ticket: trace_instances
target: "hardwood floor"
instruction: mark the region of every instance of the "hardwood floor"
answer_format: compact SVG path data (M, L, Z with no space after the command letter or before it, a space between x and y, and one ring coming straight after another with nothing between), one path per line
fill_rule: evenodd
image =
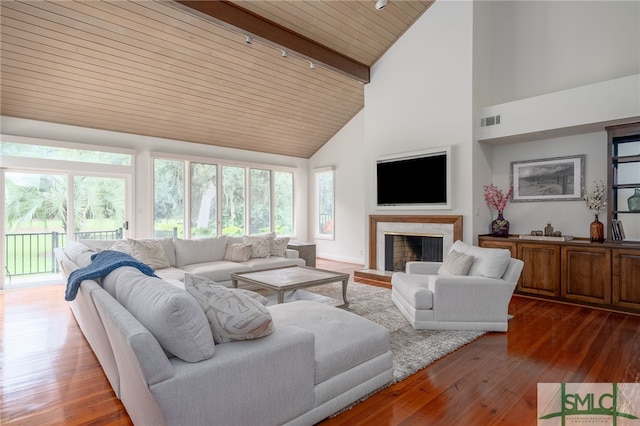
M536 425L537 382L640 382L640 317L514 296L509 309L514 316L507 333L490 333L438 361L404 381L384 389L346 412L322 422L322 426L363 424L372 425L488 425L493 424ZM79 329L64 298L64 285L0 292L0 425L53 425L68 424L131 425L130 421L121 403L115 396L96 359ZM317 267L350 272L363 266L318 259Z

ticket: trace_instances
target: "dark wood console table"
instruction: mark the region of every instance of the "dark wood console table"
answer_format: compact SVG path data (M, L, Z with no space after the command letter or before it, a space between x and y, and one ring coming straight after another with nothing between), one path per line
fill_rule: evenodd
M484 247L510 249L512 257L524 260L524 268L516 289L516 294L527 295L623 312L640 314L640 243L591 243L588 239L578 238L567 241L546 241L521 239L518 235L505 238L500 238L487 235L479 235L479 246Z

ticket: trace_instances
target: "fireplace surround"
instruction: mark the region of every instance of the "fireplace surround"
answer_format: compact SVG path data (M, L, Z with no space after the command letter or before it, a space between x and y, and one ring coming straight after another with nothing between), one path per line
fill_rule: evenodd
M462 215L369 215L369 249L368 268L371 270L377 270L384 273L384 238L385 232L416 234L442 235L443 241L443 253L447 253L454 241L462 239Z

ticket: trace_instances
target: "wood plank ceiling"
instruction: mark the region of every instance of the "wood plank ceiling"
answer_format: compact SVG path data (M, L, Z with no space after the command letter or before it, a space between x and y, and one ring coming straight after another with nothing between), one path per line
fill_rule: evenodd
M0 5L1 22L0 114L7 116L299 157L309 158L363 107L364 83L321 64L311 69L313 53L288 51L261 34L247 44L246 35L254 35L220 23L188 7L190 2L156 1L25 1L1 0ZM368 68L390 47L431 4L432 0L389 0L387 7L378 11L373 0L322 1L238 0L230 5L268 21L272 30L280 26Z

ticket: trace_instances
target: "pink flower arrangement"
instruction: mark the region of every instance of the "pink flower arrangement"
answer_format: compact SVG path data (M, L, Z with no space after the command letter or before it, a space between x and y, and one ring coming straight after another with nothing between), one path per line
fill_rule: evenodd
M501 212L504 210L508 201L512 194L513 190L513 186L511 184L506 195L503 194L502 190L498 189L495 185L491 184L484 186L484 195L488 206Z

